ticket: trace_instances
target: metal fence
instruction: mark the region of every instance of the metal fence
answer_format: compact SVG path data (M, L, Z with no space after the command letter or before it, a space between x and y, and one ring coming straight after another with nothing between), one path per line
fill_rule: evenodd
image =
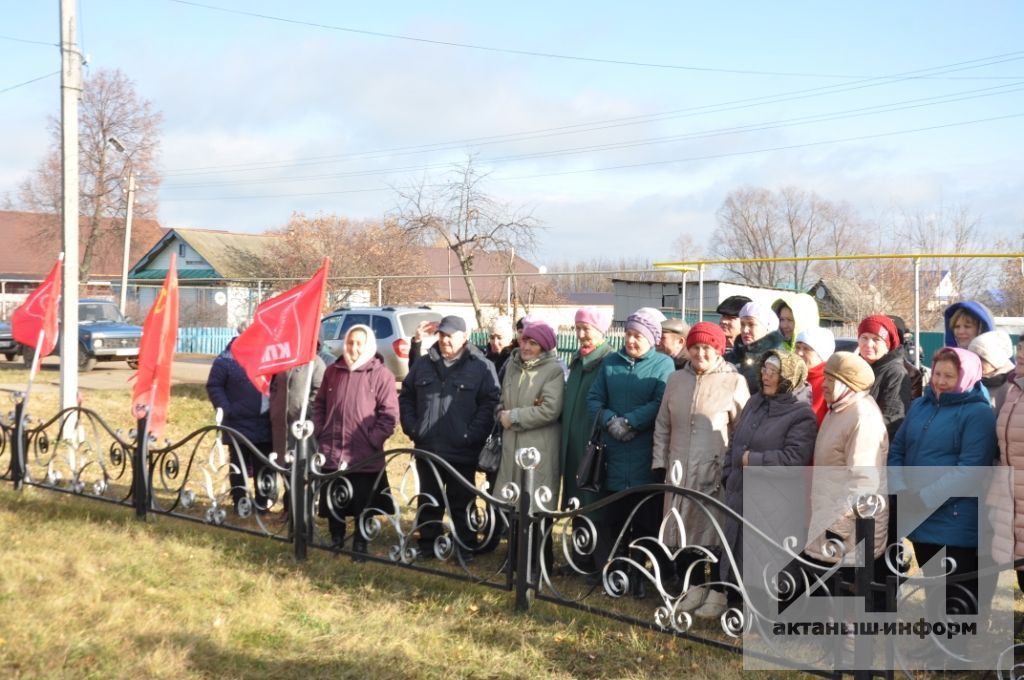
M536 485L533 472L547 452L521 448L516 455L516 481L494 490L480 474L469 480L432 452L413 449L387 450L384 470L327 470L323 457L309 450L309 437L297 427L298 447L284 456L260 453L239 431L216 425L205 426L180 440L159 445L148 436L145 418L130 433L112 430L96 412L83 408L66 409L44 420L30 418L19 399L12 414L0 422L0 477L19 489L30 486L131 508L141 520L155 514L240 531L288 544L298 560L306 559L308 549L338 552L359 560L470 582L510 592L514 608L527 611L535 599L582 610L727 651L782 668L794 666L793 648L750 648L753 640L767 641L778 627L782 607L758 607L751 593L759 586L768 589L776 605L795 592L780 579L754 583L723 579L717 584L730 593L728 608L712 621L702 621L685 605L714 563L737 570L737 558L721 528L731 522L748 532L759 532L758 525L732 511L716 498L677 485L678 469L667 483L648 484L612 494L582 508L575 498L559 505L558 490ZM894 547L889 572L879 575L870 564L840 571L803 561L790 543L769 545L786 561L799 564L821 594L834 599L838 608L852 596L883 601L894 608L897 588L909 588L906 557ZM859 637L851 650L833 645L817 650L817 676L840 677L844 668L900 668L903 661L881 628L872 636ZM666 499L683 498L715 520L722 549L687 544L686 531L676 513L665 514L657 530L637 533L637 517L653 509L658 517ZM861 497L855 505L859 555L874 555L874 505ZM626 506L628 519L620 530L603 534L602 514ZM1013 654L1009 649L992 662L992 668L1009 668ZM893 670L857 670L855 677L894 676ZM610 558L603 565L593 558L602 543ZM953 654L937 640L931 654ZM675 522L681 538L668 539L668 528ZM671 568L683 557L690 566L683 572ZM873 660L859 666L853 660Z

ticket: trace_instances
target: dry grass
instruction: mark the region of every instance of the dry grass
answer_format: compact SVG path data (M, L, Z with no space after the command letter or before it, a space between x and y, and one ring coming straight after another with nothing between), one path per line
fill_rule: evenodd
M141 677L164 678L247 677L359 678L454 677L739 677L741 659L659 634L538 604L528 616L514 613L511 594L372 564L359 565L315 550L307 562L296 564L283 544L161 518L139 523L124 509L33 489L20 494L0 488L0 528L6 544L0 562L0 675L11 677Z

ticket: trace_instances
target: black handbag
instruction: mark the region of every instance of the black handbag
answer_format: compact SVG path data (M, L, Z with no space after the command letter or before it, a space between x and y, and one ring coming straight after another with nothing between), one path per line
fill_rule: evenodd
M496 473L500 466L502 455L502 427L499 419L495 424L492 430L479 453L477 464L477 468L486 473Z
M595 418L585 451L577 470L576 479L577 487L582 490L595 493L600 491L604 482L606 462L605 457L605 444L603 440L603 429L601 425L601 418L602 412L599 410Z

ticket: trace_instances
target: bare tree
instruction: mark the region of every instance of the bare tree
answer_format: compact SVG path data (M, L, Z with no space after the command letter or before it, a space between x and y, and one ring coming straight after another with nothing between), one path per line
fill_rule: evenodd
M152 103L137 96L134 83L120 70L98 70L84 82L79 110L80 214L86 218L81 249L80 279L88 282L96 249L123 243L129 166L134 174L136 182L134 213L136 217L155 217L157 210L157 196L160 180L156 167L160 142L159 131L162 115L153 110ZM34 173L20 186L20 198L27 210L59 216L61 209L61 134L59 118L50 117L51 148ZM39 225L45 235L58 234L59 220L47 220ZM124 146L124 153L115 150L109 142L114 137Z
M306 215L302 213L294 213L285 227L269 232L280 237L270 245L266 256L253 264L253 274L283 279L274 286L283 289L294 285L294 280L310 276L320 267L324 257L332 258L328 299L332 305L347 304L357 293L368 292L375 297L379 276L404 275L425 270L423 254L417 249L408 247L404 232L393 222L351 222L346 218L331 214ZM389 279L382 282L381 291L387 303L397 304L422 301L428 290L427 284L417 279Z
M448 248L457 259L473 305L478 325L485 326L481 302L472 278L474 256L482 251L531 252L535 245L539 223L530 212L521 208L514 209L484 192L483 187L486 176L476 166L471 156L452 169L445 180L436 183L424 178L413 188L395 188L398 198L397 223L416 242L426 244L439 243Z

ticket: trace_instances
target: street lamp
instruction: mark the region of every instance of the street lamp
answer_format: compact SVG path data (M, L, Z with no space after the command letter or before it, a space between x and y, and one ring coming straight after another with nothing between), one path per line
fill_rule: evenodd
M122 268L119 303L119 311L124 317L126 310L127 278L129 266L132 221L135 192L135 179L130 155L126 152L126 148L116 136L110 136L107 141L115 150L125 156L128 168L128 188Z

